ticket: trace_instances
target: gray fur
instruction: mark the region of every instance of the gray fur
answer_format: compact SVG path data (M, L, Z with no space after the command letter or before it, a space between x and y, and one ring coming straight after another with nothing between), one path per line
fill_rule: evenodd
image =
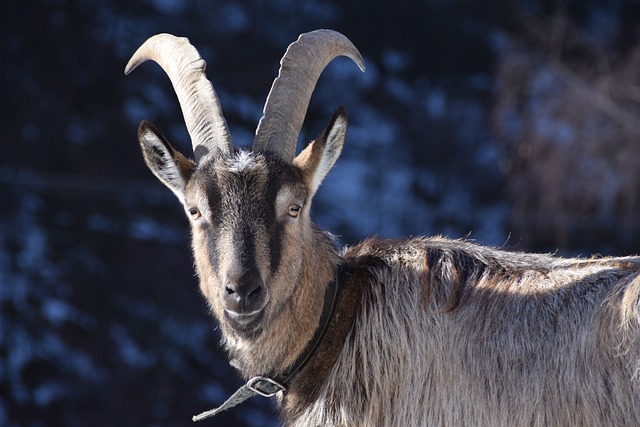
M542 255L514 253L441 238L423 239L396 242L370 241L348 250L342 256L349 263L374 263L355 320L337 360L314 403L290 425L329 425L566 426L640 426L640 345L638 338L640 283L640 258L563 259Z

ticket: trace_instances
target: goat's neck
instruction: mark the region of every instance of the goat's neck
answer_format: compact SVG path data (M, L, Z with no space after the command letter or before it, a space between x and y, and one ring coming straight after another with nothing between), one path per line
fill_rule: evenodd
M257 337L250 339L235 340L227 338L230 355L243 376L247 378L259 375L277 374L289 368L304 350L307 344L312 338L318 326L323 308L324 294L334 277L339 260L335 247L330 237L319 231L314 231L313 238L308 240L301 252L305 254L299 280L289 301L283 304L280 311Z

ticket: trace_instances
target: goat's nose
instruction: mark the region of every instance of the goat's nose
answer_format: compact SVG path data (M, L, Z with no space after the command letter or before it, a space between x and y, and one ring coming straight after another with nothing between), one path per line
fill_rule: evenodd
M237 314L248 314L260 309L264 294L262 280L257 270L249 270L240 274L232 275L228 275L225 285L225 299L226 309Z

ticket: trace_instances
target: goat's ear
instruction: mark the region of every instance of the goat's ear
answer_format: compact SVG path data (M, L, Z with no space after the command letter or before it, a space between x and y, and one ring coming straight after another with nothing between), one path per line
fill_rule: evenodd
M313 196L323 180L341 153L345 139L347 126L347 115L345 109L341 107L336 110L327 127L318 138L312 142L293 160L293 164L300 169L308 189L310 193L309 197Z
M184 191L187 183L196 168L196 164L176 150L171 145L155 128L152 124L146 121L142 121L139 127L138 134L139 141L145 162L151 171L179 198L181 202L184 202Z

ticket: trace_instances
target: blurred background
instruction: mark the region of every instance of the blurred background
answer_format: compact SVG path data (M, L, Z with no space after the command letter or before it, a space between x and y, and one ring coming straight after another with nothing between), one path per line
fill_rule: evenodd
M347 246L371 234L387 237L439 234L517 250L556 252L561 255L624 254L640 253L640 1L611 0L537 1L417 0L302 0L141 0L4 0L0 6L1 61L0 109L0 426L191 426L191 416L221 403L240 385L219 346L219 333L198 290L190 253L188 224L177 199L146 170L135 138L139 121L149 119L187 155L191 147L170 82L156 64L145 64L127 78L122 73L128 58L146 38L161 31L189 37L208 63L208 75L217 90L236 145L250 145L263 104L286 47L299 33L327 27L347 34L364 56L368 70L363 74L347 59L337 59L324 71L312 100L300 141L307 142L322 130L337 105L345 106L351 118L344 152L314 200L314 219ZM256 398L201 425L278 426L270 401Z

